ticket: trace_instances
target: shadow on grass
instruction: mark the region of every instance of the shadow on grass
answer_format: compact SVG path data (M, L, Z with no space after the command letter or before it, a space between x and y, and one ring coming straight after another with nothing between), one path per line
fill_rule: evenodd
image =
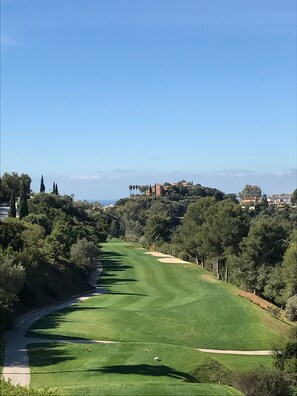
M63 345L56 343L51 343L49 344L34 344L34 347L29 347L29 354L30 364L34 372L34 367L40 367L53 365L68 361L77 359L77 357L70 354L63 349Z
M48 373L60 373L58 374L67 373L92 372L96 372L102 374L117 374L130 375L128 374L137 375L157 377L168 377L178 379L188 383L200 383L196 378L189 374L164 365L156 365L156 366L145 364L140 364L138 365L125 365L107 366L100 369L72 370L64 370L45 372L39 372L38 374L40 375ZM31 351L30 358L33 356L32 363L30 363L34 366L44 366L52 364L55 364L55 361L61 359L61 355L59 355L59 351L50 351L49 357L44 365L42 360L38 360L38 353L36 360L34 355ZM72 357L69 359L73 359Z
M35 322L25 336L34 337L44 337L39 332L40 330L49 329L53 329L59 327L61 323L65 322L70 323L72 322L67 318L67 314L74 312L90 310L96 311L100 310L104 310L107 308L99 307L92 307L81 305L77 306L75 305L56 311L41 318L36 322ZM47 334L45 338L57 338L57 337L61 338L61 336ZM73 338L78 338L76 337L70 337Z
M122 292L111 292L107 291L106 294L115 295L124 295L139 296L149 296L146 294L138 293Z
M136 281L136 279L119 277L120 272L128 270L132 267L123 263L121 258L125 256L115 252L102 252L101 259L103 266L103 271L99 279L99 286L103 289L106 294L122 294L142 296L142 294L125 293L108 291L108 287L114 285L120 285ZM71 312L75 312L94 309L94 316L99 309L104 309L106 308L85 306L78 303L78 305L73 305L69 307L56 311L41 318L33 325L27 335L30 337L39 337L44 338L43 334L38 332L45 329L54 329L59 327L63 323L72 323L68 316ZM53 334L45 336L49 338L61 337ZM77 325L77 321L73 321L73 326ZM83 339L82 337L77 339Z
M122 374L127 375L132 374L136 375L153 376L163 376L175 378L180 379L186 382L194 383L198 382L196 378L189 374L181 371L176 370L168 366L162 365L156 365L141 364L137 365L126 365L106 366L101 369L95 370L103 374Z
M104 287L110 286L116 284L124 284L128 282L133 282L137 280L130 278L125 278L125 279L117 277L117 273L128 270L132 267L123 263L121 259L123 255L118 253L112 252L103 252L100 258L102 262L103 266L103 271L99 279L99 286Z

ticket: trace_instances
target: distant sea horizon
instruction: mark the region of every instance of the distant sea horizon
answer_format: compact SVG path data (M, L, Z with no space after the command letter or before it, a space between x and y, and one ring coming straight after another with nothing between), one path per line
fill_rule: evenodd
M114 199L110 198L111 199L87 199L87 201L91 203L96 202L98 202L104 206L110 205L115 203L118 199Z

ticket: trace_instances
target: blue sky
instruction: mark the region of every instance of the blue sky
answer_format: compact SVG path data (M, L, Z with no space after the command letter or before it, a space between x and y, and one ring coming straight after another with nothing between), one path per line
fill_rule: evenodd
M128 184L146 184L185 179L231 192L238 192L247 184L258 184L265 193L292 191L297 185L296 86L296 0L1 0L1 172L27 172L33 179L33 189L38 190L40 177L43 173L48 190L56 180L61 193L74 193L79 199L95 199L118 198L129 194Z

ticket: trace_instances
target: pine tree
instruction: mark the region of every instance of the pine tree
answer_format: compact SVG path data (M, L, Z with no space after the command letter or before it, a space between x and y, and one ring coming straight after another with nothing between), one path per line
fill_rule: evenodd
M16 210L15 199L16 201L15 197L15 193L14 190L11 190L10 205L9 213L9 217L14 217L15 219L16 215Z
M43 175L41 176L40 189L40 193L44 193L45 191L45 187L44 182Z
M27 202L27 194L24 180L22 180L21 184L20 193L19 212L19 218L21 219L29 214Z

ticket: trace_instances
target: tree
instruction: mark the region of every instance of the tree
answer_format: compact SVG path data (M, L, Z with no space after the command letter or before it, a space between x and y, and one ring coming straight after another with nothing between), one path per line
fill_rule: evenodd
M291 242L285 253L284 258L282 265L282 274L285 284L285 288L283 293L285 298L287 299L297 293L297 230L294 230L291 238Z
M59 195L58 189L58 185L56 182L55 189L55 194L58 195Z
M148 189L149 191L149 186L147 185L141 185L143 186L139 186L139 189L140 193L145 193Z
M154 250L156 250L157 244L157 242L162 241L166 241L168 237L169 233L169 228L168 219L164 217L159 215L155 215L150 218L147 223L145 228L144 235L147 242L148 246L154 246Z
M25 275L24 269L21 265L17 265L13 263L13 258L5 255L4 256L1 252L0 257L0 311L5 311L10 309L13 304L17 299L18 293L22 287L24 281Z
M10 205L9 213L9 217L16 217L16 207L15 200L16 202L15 194L14 190L11 190Z
M291 328L291 329L286 340L281 345L277 345L274 350L274 365L283 372L290 381L292 385L297 386L297 327L295 326Z
M292 194L291 199L291 204L293 205L297 205L297 189L295 189Z
M53 182L53 186L52 193L54 193L55 195L56 189L56 184L57 183Z
M43 175L41 176L40 189L40 193L44 193L45 192L45 188Z
M247 185L246 185L243 190L239 193L239 197L242 199L253 198L261 198L262 194L261 188L257 186Z
M131 197L131 193L133 186L131 185L129 185L130 195Z
M10 173L10 174L6 172L2 175L1 180L0 196L1 202L8 202L10 198L11 194L11 190L14 190L15 196L15 197L19 197L20 195L21 186L22 182L25 184L26 191L28 196L29 196L31 189L30 191L31 178L26 174L21 174L19 177L18 173L14 172Z
M86 241L88 240L84 238L84 239L79 240L73 245L72 246L70 252L70 259L79 266L84 268L86 270L90 270L98 259L99 257L99 250L95 244L91 241Z
M268 208L269 204L268 205L267 195L265 194L263 194L261 203L263 208L265 209Z
M262 292L269 279L270 274L274 267L281 263L288 244L289 230L289 223L285 220L280 221L279 219L262 217L256 220L251 227L248 236L243 241L241 245L241 250L238 274L238 284L245 289L251 290L255 293Z
M288 299L286 307L286 314L287 318L291 321L296 321L297 319L297 294ZM297 349L296 352L297 354Z
M19 210L19 219L21 219L26 216L27 216L29 212L28 210L27 199L27 195L26 188L24 180L22 180L20 193Z

